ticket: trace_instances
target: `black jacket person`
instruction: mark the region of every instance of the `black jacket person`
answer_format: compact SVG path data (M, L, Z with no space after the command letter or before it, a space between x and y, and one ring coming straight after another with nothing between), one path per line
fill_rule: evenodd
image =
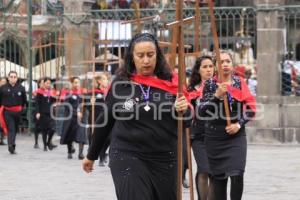
M51 116L51 111L52 107L56 101L56 92L50 88L51 84L51 79L47 77L45 78L44 79L44 88L41 88L37 90L36 101L36 116L37 122L39 126L41 129L43 137L44 151L47 151L47 147L51 150L56 146L51 143L51 141L55 131L54 126L54 121Z
M21 112L27 103L26 96L25 88L18 83L17 82L18 77L16 71L10 71L8 75L8 83L4 85L0 88L0 122L4 132L4 134L8 135L8 149L11 154L15 154L15 150L16 144L15 145L16 134L18 130L18 126L20 121Z

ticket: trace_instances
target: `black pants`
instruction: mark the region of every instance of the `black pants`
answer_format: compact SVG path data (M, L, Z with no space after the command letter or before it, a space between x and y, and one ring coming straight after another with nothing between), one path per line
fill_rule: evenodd
M20 112L12 112L6 111L5 110L4 115L8 130L8 135L7 139L8 143L8 146L15 146L16 134L17 133L20 121Z

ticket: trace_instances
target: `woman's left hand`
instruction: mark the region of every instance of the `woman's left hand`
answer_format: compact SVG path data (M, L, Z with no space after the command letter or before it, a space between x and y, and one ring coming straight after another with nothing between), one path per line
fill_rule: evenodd
M234 123L229 126L226 126L225 131L226 129L226 131L229 135L233 135L237 133L240 129L241 127L239 123L237 122L238 123Z
M87 173L91 173L93 170L94 161L92 160L90 160L86 158L84 158L82 162L82 166L83 170Z
M178 95L175 102L175 108L177 112L183 112L183 113L187 111L188 107L188 102L185 96L178 97Z

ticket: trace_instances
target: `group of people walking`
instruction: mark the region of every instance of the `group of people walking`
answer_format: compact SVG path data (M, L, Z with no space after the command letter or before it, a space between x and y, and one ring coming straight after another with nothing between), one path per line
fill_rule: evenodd
M179 113L183 114L183 120L184 128L190 128L191 135L190 140L197 167L195 181L199 200L227 200L227 183L231 180L230 196L232 200L242 200L247 149L245 126L255 115L255 99L251 94L243 78L235 75L232 57L226 50L220 53L222 73L217 71L214 57L204 55L197 58L187 85L182 95L178 95L178 76L168 65L155 37L147 32L133 36L124 58L124 64L117 72L115 77L110 86L108 76L94 77L91 90L84 89L81 85L79 77L71 77L69 86L57 91L51 87L51 79L46 77L39 81L39 89L34 92L36 107L34 117L36 121L35 142L35 148L38 148L38 133L42 132L44 151L51 150L57 146L52 143L57 106L64 106L64 117L60 143L67 146L67 158L71 159L75 150L73 145L74 141L79 144L78 158L83 159L82 164L83 169L89 173L93 171L94 161L99 159L103 165L106 150L110 145L109 158L109 164L116 191L116 195L119 200L176 200L177 152L177 124ZM25 89L20 85L16 84L17 73L12 71L8 76L8 82L0 87L0 119L2 131L8 137L8 149L11 154L15 153L16 146L15 139L20 113L27 103ZM225 115L224 99L228 101L229 116ZM88 154L84 157L83 150L85 144L89 144ZM96 126L86 126L93 123Z
M38 80L38 89L33 91L34 107L33 117L34 121L34 148L39 148L38 138L40 133L42 135L43 147L44 151L52 150L58 146L51 141L56 131L61 136L60 144L67 146L67 156L69 159L73 158L72 154L76 151L72 144L76 141L79 145L78 152L78 158L83 160L84 156L83 152L84 145L89 143L91 136L91 132L90 127L96 117L91 117L92 113L91 101L95 101L95 109L94 116L98 116L101 111L96 102L103 102L105 91L108 86L109 78L108 74L102 74L95 77L92 84L93 89L89 90L81 88L80 77L73 77L68 81L66 81L66 87L60 90L52 87L53 85L52 81L49 77L45 77ZM1 144L5 146L4 138L7 137L8 147L8 151L12 154L16 154L16 135L19 129L21 114L24 109L26 109L27 101L25 88L21 84L17 82L18 78L16 71L10 71L7 78L1 78L0 95L0 102L1 108L0 112L1 136ZM105 149L104 147L101 156L102 166L106 156L105 152L109 144L109 140ZM64 112L61 119L58 115L59 110L58 107L64 107ZM56 129L56 122L62 122L62 128L59 130Z

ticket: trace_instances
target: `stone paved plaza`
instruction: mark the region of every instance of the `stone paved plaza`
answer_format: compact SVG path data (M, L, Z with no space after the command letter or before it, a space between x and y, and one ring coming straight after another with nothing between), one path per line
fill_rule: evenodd
M17 155L10 155L7 150L7 146L0 146L0 200L116 200L112 179L108 167L101 167L95 166L95 172L89 175L84 173L81 169L81 164L77 157L72 160L67 160L66 150L66 146L60 146L53 151L43 152L42 148L38 149L33 149L33 136L18 135L17 140ZM300 146L276 145L267 146L263 145L249 145L245 182L245 187L243 199L248 200L300 200ZM184 190L184 200L188 200L188 190ZM57 140L53 141L57 144Z

